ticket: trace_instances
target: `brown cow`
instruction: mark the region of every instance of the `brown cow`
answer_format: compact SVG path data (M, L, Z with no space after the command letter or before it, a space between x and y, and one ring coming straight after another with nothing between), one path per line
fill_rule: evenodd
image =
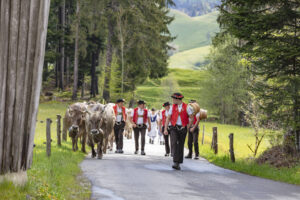
M81 137L82 149L81 147L82 152L86 153L85 145L86 141L86 136L87 136L85 128L85 120L86 104L84 103L75 103L68 107L63 120L64 125L62 126L64 127L63 132L65 132L69 129L69 135L72 139L72 147L73 151L77 151L78 149L78 138Z
M98 159L102 159L103 155L104 133L100 127L101 127L102 121L102 110L98 110L88 109L86 115L86 131L88 134L88 144L92 149L92 158L96 157L96 154ZM97 154L94 148L95 144L97 144ZM101 108L101 106L97 107L100 108Z
M108 104L104 106L104 107L102 119L103 119L103 124L102 122L101 129L103 130L104 134L104 146L103 150L105 154L108 146L108 142L110 142L110 149L112 150L114 139L113 134L114 136L114 126L116 118L115 115L114 110L113 108L114 104Z

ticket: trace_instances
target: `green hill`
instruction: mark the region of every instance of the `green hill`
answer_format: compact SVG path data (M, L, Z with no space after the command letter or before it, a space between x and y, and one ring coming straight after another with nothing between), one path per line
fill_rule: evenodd
M207 46L201 47L177 53L170 57L169 62L169 68L173 68L192 69L198 69L202 66L206 64L207 64L206 56L207 56L209 52L210 47L209 45Z
M177 46L180 52L209 45L211 44L211 38L215 33L219 31L219 27L217 21L218 12L217 11L204 15L197 17L191 17L182 12L177 10L171 9L170 14L168 15L176 17L172 23L169 27L170 31L172 35L178 37L172 43Z
M144 99L147 103L147 107L150 108L154 107L155 108L160 109L163 103L167 101L171 101L170 97L172 93L177 92L177 91L182 92L185 97L185 101L187 102L192 99L196 99L201 102L205 102L204 96L202 93L202 81L205 77L207 72L204 70L177 69L170 69L170 72L168 76L158 80L148 80L142 85L137 88L136 93L136 99Z

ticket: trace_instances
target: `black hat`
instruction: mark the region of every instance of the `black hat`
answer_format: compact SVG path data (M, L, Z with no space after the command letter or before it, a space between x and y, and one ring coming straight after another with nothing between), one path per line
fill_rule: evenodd
M163 107L170 106L170 103L169 102L165 102L163 105Z
M119 99L115 102L118 103L125 102L125 99Z
M190 103L196 103L198 101L194 100L190 100Z
M171 97L175 99L182 99L185 97L180 93L174 93Z
M146 104L146 102L142 100L138 100L137 103L138 105L145 104Z

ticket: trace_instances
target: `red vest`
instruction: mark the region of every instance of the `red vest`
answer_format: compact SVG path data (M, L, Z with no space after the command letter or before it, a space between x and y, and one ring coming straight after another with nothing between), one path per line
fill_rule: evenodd
M138 108L136 108L134 109L133 122L136 123L137 123L138 117ZM147 123L148 113L147 109L144 109L143 118L143 123L146 124Z
M177 104L173 104L172 110L171 121L172 126L175 126L178 118L179 117L181 118L182 126L184 127L188 125L189 121L189 117L187 111L187 104L183 103L182 102L182 107L181 112L179 112L178 107L178 105Z
M166 115L165 114L166 110L163 110L162 113L162 126L165 126L166 120Z
M197 121L196 115L195 114L194 119L193 125L195 125Z
M122 110L123 120L126 121L126 109L123 105ZM119 106L115 105L113 108L116 116L118 115L117 107Z

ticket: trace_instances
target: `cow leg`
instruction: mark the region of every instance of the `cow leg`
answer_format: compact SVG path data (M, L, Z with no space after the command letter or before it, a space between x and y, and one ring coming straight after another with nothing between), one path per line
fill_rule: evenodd
M78 136L75 136L75 151L79 150L78 149Z
M110 151L114 150L113 149L114 138L112 137L110 141Z
M103 153L107 154L106 153L106 152L108 144L108 138L104 139L104 140L103 144L104 142ZM102 145L101 144L101 146L102 146Z
M94 142L92 142L91 145L92 152L92 156L90 157L95 158L96 156L96 152L94 148Z
M86 139L86 133L83 133L82 136L82 141L81 142L82 146L81 151L84 153L86 153L86 147L85 149Z
M76 138L72 137L72 150L75 151L76 151L75 146L75 139Z
M103 142L102 141L98 143L97 148L97 152L98 154L97 159L102 159L103 157L102 147L103 143L102 145Z

